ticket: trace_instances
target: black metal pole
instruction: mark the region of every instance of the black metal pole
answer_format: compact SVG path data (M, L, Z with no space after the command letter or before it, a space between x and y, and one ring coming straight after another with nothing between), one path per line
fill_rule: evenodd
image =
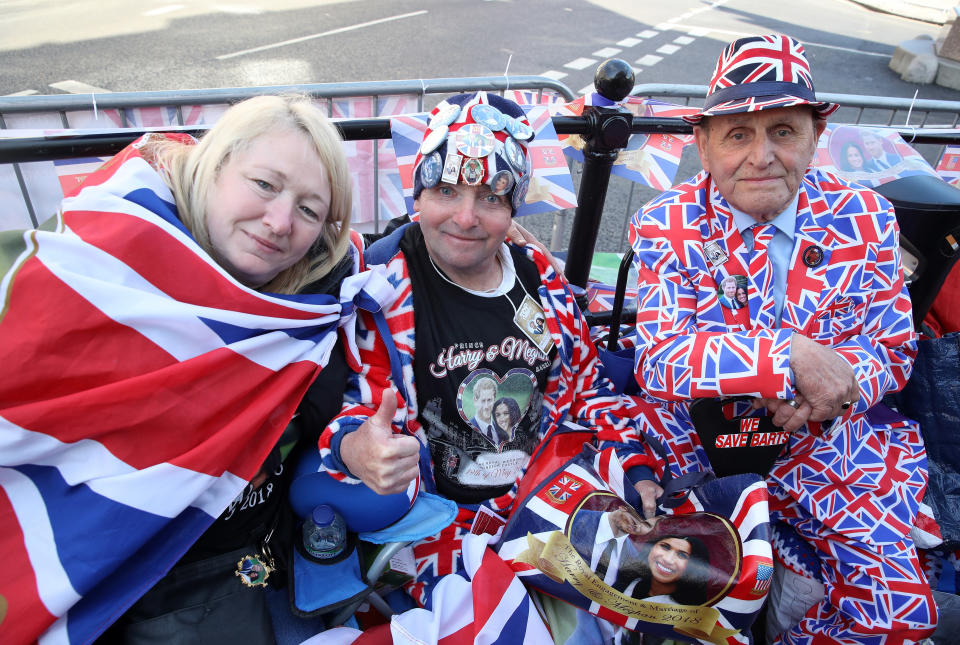
M583 173L578 194L578 206L575 212L565 270L566 277L570 283L582 288L586 286L601 219L612 166L620 150L626 146L632 127L632 114L625 109L615 105L610 107L593 106L585 109L584 114L590 127L590 133L585 136ZM595 87L601 96L615 103L625 98L634 86L634 74L630 65L619 59L608 59L599 66L595 75Z

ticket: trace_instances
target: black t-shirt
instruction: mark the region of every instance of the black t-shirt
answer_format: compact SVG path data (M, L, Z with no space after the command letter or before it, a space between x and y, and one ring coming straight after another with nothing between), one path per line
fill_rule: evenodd
M406 256L412 283L416 342L414 372L419 408L419 419L427 434L439 493L461 503L477 503L507 493L536 445L542 414L542 400L555 348L546 326L537 291L540 281L536 266L517 249L509 249L518 276L508 293L490 297L473 294L447 280L430 261L419 225L413 224L404 234L399 246Z

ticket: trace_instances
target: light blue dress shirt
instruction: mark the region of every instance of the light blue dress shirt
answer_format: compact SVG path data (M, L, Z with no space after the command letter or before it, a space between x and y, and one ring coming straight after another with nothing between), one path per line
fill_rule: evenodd
M776 326L780 326L782 310L786 293L787 279L794 247L797 212L799 197L799 191L789 205L774 218L771 222L777 229L768 247L768 254L773 270L773 291L775 306L775 314ZM759 223L751 216L730 205L735 223L748 248L752 250L753 246L753 232L750 228Z

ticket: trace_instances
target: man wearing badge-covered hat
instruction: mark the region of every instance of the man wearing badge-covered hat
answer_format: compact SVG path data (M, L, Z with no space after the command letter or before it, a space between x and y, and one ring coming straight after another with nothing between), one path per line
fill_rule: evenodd
M810 166L826 117L839 106L817 100L803 47L793 38L779 34L738 39L724 50L714 72L702 111L689 117L704 171L652 201L633 217L630 235L639 275L636 376L641 388L688 423L673 429L668 444L694 433L688 407L694 399L751 396L757 412L792 434L767 476L772 519L790 527L815 551L820 569L807 574L825 581L827 597L778 638L783 642L913 642L931 634L938 617L910 535L927 478L924 448L916 424L886 411L880 403L884 393L902 388L909 376L916 351L910 301L901 273L897 223L891 205L879 195ZM720 304L716 289L732 275L747 276L747 307L735 311ZM778 560L796 565L797 555L775 539ZM702 450L687 458L706 466Z
M643 513L652 516L660 489L653 476L662 466L643 440L644 417L631 418L626 403L598 373L598 360L587 326L564 279L553 268L546 254L531 244L522 247L504 244L516 208L522 205L532 170L526 147L535 134L520 106L495 94L480 92L449 97L433 110L414 167L415 221L372 246L368 258L385 263L387 276L400 296L385 312L386 325L396 346L394 361L371 316L362 314L358 342L364 370L349 383L343 413L324 431L320 444L325 469L337 480L365 484L381 495L403 491L419 471L424 490L436 492L460 504L462 528L468 530L476 503L502 512L511 504L537 444L549 432L570 420L596 432L599 447L614 446L628 477L643 497ZM519 404L520 418L506 442L492 442L470 423L478 412L474 394L487 383ZM460 554L453 564L424 565L413 588L418 602L425 602L431 585L441 576L463 568ZM457 541L450 552L459 554L459 538L444 532L443 538Z

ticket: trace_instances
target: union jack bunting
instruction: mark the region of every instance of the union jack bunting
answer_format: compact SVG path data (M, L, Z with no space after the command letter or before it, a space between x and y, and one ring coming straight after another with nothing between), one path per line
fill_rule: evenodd
M944 149L942 156L936 167L936 171L941 178L954 185L960 186L960 146L948 145Z
M0 388L0 537L6 570L0 582L0 642L89 643L172 566L257 472L335 344L338 327L349 336L353 316L341 318L341 300L328 295L277 296L252 291L234 280L201 249L178 219L170 191L154 168L141 156L139 140L91 175L75 196L66 199L55 231L4 232L0 352L17 378L4 379ZM361 289L385 302L389 286L372 273L350 277L341 292L346 306Z
M885 129L860 126L829 124L819 140L813 163L816 167L867 187L874 187L902 177L920 175L943 176L943 171L931 167L921 155L901 138L897 132ZM950 163L946 151L943 159Z
M396 155L393 142L389 140L344 141L344 148L353 179L354 193L353 223L370 223L377 219L385 220L414 211L406 209L401 179L398 175ZM373 97L354 97L330 100L331 116L338 119L388 117L407 113L417 108L417 95L376 96L376 111Z
M626 148L620 151L611 170L612 174L660 190L667 190L673 185L684 147L693 141L692 135L653 134L635 134L630 137ZM696 108L674 105L640 97L628 97L622 104L634 114L643 117L667 117L688 115L696 112ZM581 97L554 110L555 115L581 116L586 105L600 105L598 98ZM582 149L584 143L581 135L564 135L559 138L565 144L564 152L570 159L582 163L584 159ZM611 105L610 100L604 100L603 105Z

